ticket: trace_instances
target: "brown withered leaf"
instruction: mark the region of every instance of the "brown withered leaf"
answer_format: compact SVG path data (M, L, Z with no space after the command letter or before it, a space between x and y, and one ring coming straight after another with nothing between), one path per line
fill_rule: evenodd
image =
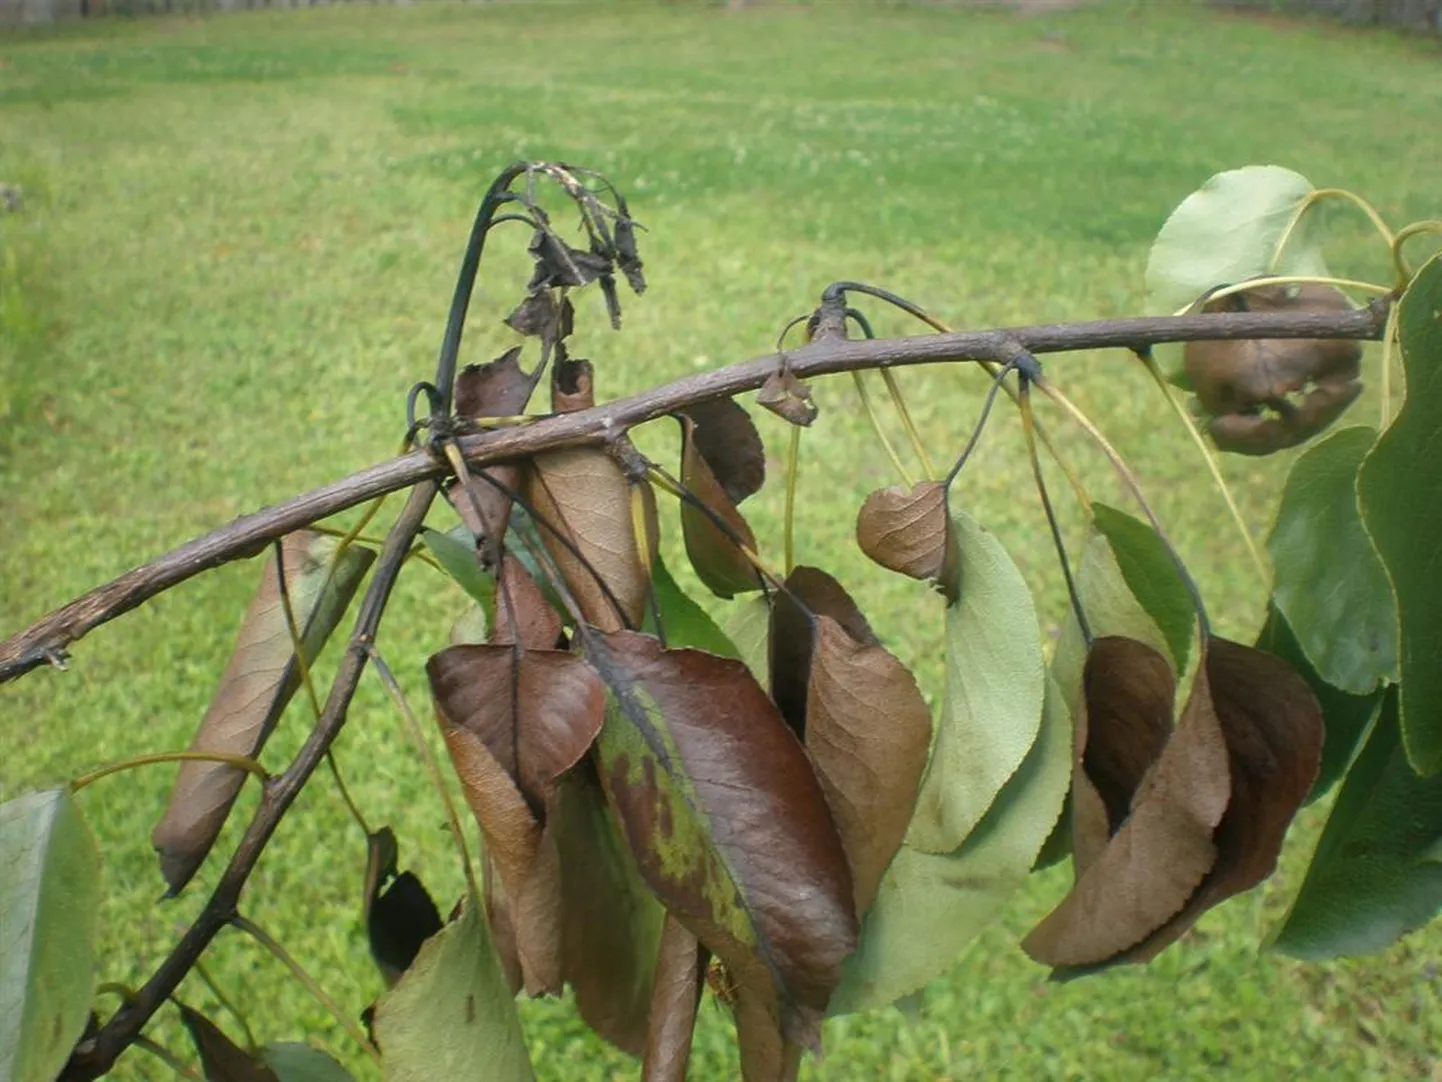
M476 559L482 568L490 570L494 559L495 545L507 532L513 500L508 493L516 491L521 477L520 467L512 465L497 465L483 468L473 473L465 483L453 483L446 491L447 498L463 523L476 540ZM498 484L487 482L487 476Z
M594 369L589 359L567 359L557 361L552 370L551 404L552 412L557 414L573 412L594 407Z
M655 1020L645 1041L642 1082L685 1082L696 1018L702 990L702 973L706 964L706 954L693 934L674 918L666 917L662 931L654 978L654 990L649 1009L650 1017Z
M873 491L859 510L856 528L857 544L869 558L884 567L923 581L934 582L950 601L955 601L959 590L959 559L947 509L946 486L940 482L927 481L916 485L909 490L896 486Z
M1085 871L1130 814L1132 801L1148 770L1156 763L1172 731L1175 683L1170 664L1160 652L1136 640L1118 636L1098 637L1087 655L1083 675L1083 692L1075 728L1076 766L1073 779L1072 808L1073 852L1077 874Z
M538 813L543 810L559 778L585 755L600 730L605 708L605 693L600 679L581 656L566 652L495 645L461 645L446 648L428 659L427 670L432 694L445 729L463 728L477 737Z
M480 365L466 365L457 376L454 396L456 416L464 422L489 417L516 416L523 412L534 388L538 373L526 373L520 366L521 346L510 349L494 360Z
M805 745L835 821L852 874L857 914L862 916L870 908L883 875L906 835L931 743L931 713L915 681L904 665L881 646L858 642L828 616L818 616L810 670L805 736Z
M495 948L512 995L520 991L524 983L512 907L494 859L488 851L481 854L483 885L486 907L486 916L492 935Z
M702 438L703 426L687 414L677 415L682 429L681 483L710 513L688 500L682 500L680 514L687 556L701 581L716 595L726 598L762 587L760 576L739 546L756 551L756 539L731 493L739 493L743 499L761 485L753 460L745 447L745 430L756 435L743 411L739 413L745 422L719 421L713 425L720 431L714 437ZM717 456L710 459L705 450L708 440ZM702 415L706 424L713 424L710 416ZM724 400L738 412L741 408ZM720 417L736 417L721 412Z
M1361 347L1357 341L1318 339L1275 339L1189 342L1184 355L1186 376L1209 418L1210 433L1220 450L1262 456L1301 443L1331 425L1361 393L1360 371ZM1206 304L1202 311L1349 311L1353 306L1337 288L1319 284L1258 286Z
M278 1082L277 1075L270 1067L252 1057L235 1043L208 1018L182 1003L179 1008L182 1020L198 1051L207 1082Z
M811 664L815 641L815 618L823 614L837 623L853 641L873 647L879 644L867 621L843 586L824 570L799 564L787 577L784 590L777 591L772 600L766 644L772 697L789 725L798 736L804 739Z
M1133 797L1129 816L1106 846L1078 878L1071 892L1022 942L1023 949L1036 961L1060 967L1083 967L1104 964L1138 944L1181 911L1217 860L1213 834L1230 800L1231 785L1227 748L1213 701L1204 660L1175 729ZM1107 692L1114 700L1126 696L1129 680L1136 680L1135 698L1146 700L1155 674L1123 670L1106 675ZM1087 704L1091 731L1108 724L1093 704Z
M228 753L254 757L259 754L301 681L283 604L275 559L267 560L261 583L243 619L231 657L188 750ZM220 762L192 761L182 763L164 815L151 834L171 896L179 893L201 865L229 814L245 778L244 771ZM289 601L307 657L313 660L338 624L376 554L369 549L353 545L336 560L337 540L303 529L286 536L281 544Z
M770 374L757 394L757 403L796 426L809 427L818 416L819 410L813 400L809 387L788 369Z
M735 988L731 1006L736 1025L738 1053L741 1066L742 1082L794 1082L798 1077L803 1046L786 1038L782 1029L775 989L745 981Z
M715 479L732 503L738 505L763 486L765 478L765 448L748 412L731 398L717 398L687 406L679 412L693 423L691 434L695 450L705 461Z
M1256 886L1273 872L1288 826L1311 789L1320 763L1324 726L1319 705L1303 678L1274 656L1215 636L1208 641L1206 663L1213 700L1228 750L1232 790L1231 801L1214 835L1218 854L1215 865L1181 912L1121 960L1133 962L1148 961L1184 934L1202 914L1225 899Z
M496 593L496 618L490 634L490 644L500 646L518 642L528 650L553 650L557 645L563 629L560 617L546 599L540 588L517 557L504 555Z
M580 1015L595 1032L622 1050L640 1057L646 1046L658 952L664 950L661 929L665 913L642 880L612 812L607 806L597 775L588 758L561 779L548 810L547 831L554 837L560 862L562 972L574 991Z
M630 484L618 464L602 449L575 448L549 452L535 456L523 482L528 499L543 522L538 527L543 543L588 622L604 631L640 626L644 614L650 570L643 565L633 526ZM649 484L639 483L646 505L646 529L652 536L656 534L654 500ZM654 554L657 545L650 543L646 550ZM557 533L566 538L569 545L558 539Z
M843 960L855 947L857 927L850 874L837 831L806 754L776 708L741 662L694 650L666 650L651 636L622 632L593 637L586 654L606 682L612 700L597 746L603 782L644 878L666 906L743 983L774 988L783 1033L797 1043L813 1044Z

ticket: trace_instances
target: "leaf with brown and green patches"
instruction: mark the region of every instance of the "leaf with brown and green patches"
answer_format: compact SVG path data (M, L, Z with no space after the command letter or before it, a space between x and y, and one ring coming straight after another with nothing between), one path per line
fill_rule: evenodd
M1217 860L1213 835L1232 795L1227 746L1214 704L1204 661L1196 676L1180 720L1132 799L1130 814L1099 855L1080 873L1071 892L1022 942L1023 949L1036 961L1064 968L1100 965L1139 944L1181 911ZM1132 690L1139 701L1154 698L1154 664L1143 670L1124 669L1107 674L1108 702L1124 701ZM1089 735L1114 723L1110 715L1102 713L1102 702L1087 702Z
M676 919L667 917L662 928L656 963L649 1017L653 1020L646 1037L642 1075L642 1082L685 1082L690 1056L695 1023L702 991L702 975L707 959L695 936Z
M924 854L903 844L883 877L877 898L863 924L857 951L846 961L843 981L832 1000L832 1015L884 1007L919 989L950 967L964 947L1001 912L1003 905L1025 881L1040 849L1057 821L1067 793L1071 762L1071 728L1065 704L1053 681L1048 683L1041 729L1031 751L961 847L953 854Z
M547 830L554 838L560 867L561 967L565 980L573 987L580 1015L595 1032L622 1050L639 1057L645 1051L664 911L642 880L589 759L561 778L548 809Z
M1197 603L1180 571L1170 548L1151 526L1122 511L1097 503L1092 506L1094 528L1107 542L1127 588L1164 636L1173 665L1178 673L1186 672L1198 631Z
M1364 524L1381 557L1397 601L1400 632L1400 717L1404 746L1415 769L1426 775L1442 770L1442 614L1442 568L1438 538L1442 536L1442 471L1437 468L1437 421L1442 412L1442 256L1434 257L1420 269L1399 302L1397 325L1408 395L1400 413L1371 450L1358 473L1358 489Z
M1339 791L1301 886L1273 946L1284 953L1313 962L1378 952L1434 918L1442 906L1442 864L1436 860L1437 842L1442 835L1442 776L1420 777L1413 770L1401 738L1396 687L1388 688L1376 723Z
M460 916L427 942L405 977L377 1003L374 1021L375 1040L383 1055L388 1082L434 1082L441 1079L485 1079L489 1082L533 1082L534 1077L512 995L493 948L486 922L475 899L468 899Z
M536 455L525 475L524 486L528 501L542 521L539 525L542 542L587 622L605 631L639 627L644 617L649 568L643 565L642 552L657 552L654 500L649 484L640 481L646 508L646 530L650 537L638 545L632 513L631 485L618 463L604 451L593 448L573 448Z
M824 570L803 565L795 568L772 599L769 612L770 626L766 639L771 695L794 732L804 738L811 665L815 642L815 621L821 615L829 617L856 643L878 647L879 642L858 607L842 585Z
M0 805L0 1077L18 1082L43 1082L59 1076L76 1042L82 1038L90 1014L94 982L94 950L99 900L99 857L93 837L68 788L28 793Z
M1325 731L1320 764L1308 801L1315 801L1345 774L1382 700L1384 689L1379 688L1366 695L1352 695L1328 684L1312 667L1283 614L1273 605L1269 605L1267 619L1255 645L1260 649L1280 659L1308 684L1321 709Z
M906 843L921 852L950 853L959 847L1029 752L1040 727L1047 675L1031 590L997 539L963 512L952 512L952 530L960 555L960 588L957 601L946 607L946 688L928 768L921 786Z
M843 959L855 946L856 925L851 879L841 842L807 756L773 704L742 663L693 650L666 650L651 636L622 632L590 637L586 654L609 687L611 702L597 747L602 779L644 878L668 909L725 963L738 982L775 990L783 1030L789 1039L812 1044Z
M206 1082L278 1082L277 1076L272 1069L235 1044L224 1032L206 1017L182 1003L179 1007L182 1021L198 1051Z
M960 555L952 535L945 484L928 480L907 490L897 487L876 490L869 495L859 511L856 528L858 545L867 556L882 566L917 579L935 583L950 603L957 599Z
M232 655L189 750L257 756L300 683L300 671L283 605L275 560L268 560L259 588L243 620ZM313 662L345 612L376 554L367 548L352 546L341 552L336 539L304 529L286 536L282 543L286 588L306 659ZM219 762L191 761L182 763L165 813L151 834L171 896L179 893L203 862L229 814L246 775L241 769Z
M1313 786L1320 760L1323 730L1320 709L1303 679L1278 659L1261 651L1213 636L1207 643L1206 670L1214 706L1227 746L1232 795L1213 838L1217 851L1216 862L1181 912L1118 960L1129 962L1149 961L1189 930L1203 913L1228 898L1256 886L1273 872L1288 827Z
M688 499L681 502L681 521L686 552L701 581L717 595L726 598L762 587L760 576L739 546L756 551L755 536L736 506L760 488L764 481L765 451L749 415L732 400L724 398L698 404L676 415L682 429L681 482L703 509Z
M442 929L442 920L433 900L415 873L398 871L398 845L393 831L387 826L369 835L363 911L371 954L388 987L393 987L413 961L424 941Z
M1364 526L1356 495L1358 468L1376 440L1376 429L1360 426L1343 429L1309 447L1292 465L1267 545L1276 571L1273 598L1320 679L1344 692L1362 696L1396 675L1398 636L1397 609L1388 575Z

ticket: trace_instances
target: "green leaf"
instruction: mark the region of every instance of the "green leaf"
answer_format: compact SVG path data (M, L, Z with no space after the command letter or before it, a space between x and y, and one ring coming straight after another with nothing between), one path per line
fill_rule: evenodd
M351 1082L352 1076L329 1054L302 1042L276 1042L264 1046L260 1052L261 1059L274 1073L280 1082Z
M964 946L997 914L1008 897L1024 882L1038 853L1058 819L1068 788L1071 764L1071 721L1058 689L1049 681L1039 736L1021 766L1003 788L980 823L956 852L942 855L921 852L903 844L883 878L879 893L863 924L857 951L846 961L843 980L832 1001L832 1015L882 1007L922 987L950 966Z
M0 805L0 1077L15 1082L48 1082L57 1076L84 1030L92 1001L94 944L99 893L99 860L94 840L67 788L30 793Z
M957 602L946 608L946 690L928 767L921 785L906 844L927 853L953 853L985 814L1032 747L1040 727L1046 680L1043 654L1031 590L997 539L963 512L953 512L952 525L960 555L960 588Z
M1383 950L1401 936L1431 920L1442 906L1442 867L1434 859L1438 839L1442 837L1442 777L1420 778L1414 773L1401 743L1397 691L1389 689L1373 730L1341 788L1301 887L1273 945L1278 950L1300 958L1319 961L1342 955L1359 955Z
M1399 303L1398 327L1408 398L1393 424L1384 432L1363 464L1357 481L1364 521L1385 566L1397 600L1400 633L1400 725L1407 754L1417 771L1430 774L1442 767L1442 615L1442 546L1442 469L1438 469L1437 434L1442 403L1442 255L1423 265Z
M656 606L660 611L666 642L673 647L689 647L726 657L741 658L738 649L704 609L680 588L658 554L652 564L652 586ZM656 635L655 616L652 608L648 605L642 629Z
M1170 656L1177 672L1186 671L1197 629L1197 614L1195 601L1178 569L1176 561L1166 544L1151 526L1122 511L1098 503L1093 505L1094 526L1106 539L1127 587L1165 637Z
M1302 220L1279 255L1276 247L1314 186L1303 176L1286 168L1270 166L1247 166L1214 175L1175 209L1153 243L1147 267L1148 311L1167 315L1186 307L1215 287L1234 284L1262 275L1327 276L1313 219ZM1157 351L1169 370L1180 369L1180 346Z
M1397 611L1387 574L1363 525L1356 494L1358 469L1377 438L1375 428L1360 426L1343 429L1312 445L1293 464L1267 545L1275 566L1274 600L1322 681L1353 695L1363 695L1395 675L1397 659Z
M449 576L471 597L481 605L482 609L488 616L494 613L496 586L495 577L483 571L478 561L474 536L463 526L446 534L428 527L421 531L422 541Z
M512 995L491 940L482 905L468 898L460 917L424 943L417 958L400 982L378 1001L374 1022L375 1039L383 1055L388 1082L433 1082L437 1079L484 1078L491 1082L532 1082L534 1077Z
M1315 801L1335 784L1345 773L1381 702L1383 690L1377 689L1365 695L1352 695L1325 682L1311 665L1283 615L1274 605L1270 605L1266 622L1258 636L1256 646L1287 663L1306 681L1321 708L1325 726L1325 735L1320 766L1308 801Z

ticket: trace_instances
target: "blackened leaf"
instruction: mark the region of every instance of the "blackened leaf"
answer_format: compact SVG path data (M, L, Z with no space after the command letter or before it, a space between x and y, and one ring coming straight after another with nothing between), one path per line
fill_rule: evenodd
M536 266L532 281L532 289L542 284L553 287L567 286L574 287L584 286L611 268L610 260L604 256L574 248L548 229L539 229L533 235L530 250Z
M897 487L876 490L867 497L858 515L856 530L858 545L867 556L882 566L917 579L936 583L950 601L956 601L958 590L959 552L953 538L947 511L946 488L939 482L927 481L907 490Z
M640 257L635 235L636 225L630 217L623 213L616 222L614 229L614 243L617 254L617 261L631 289L638 294L643 293L646 287L643 270L643 263Z
M1442 412L1442 278L1441 255L1424 264L1399 302L1398 329L1406 375L1407 400L1393 424L1383 433L1361 468L1358 483L1363 519L1386 568L1397 599L1400 628L1400 715L1404 746L1415 769L1427 775L1442 769L1442 614L1442 569L1438 539L1442 537L1442 469L1437 468L1437 424Z
M387 1082L436 1082L443 1079L484 1079L488 1082L531 1082L534 1078L512 995L494 951L484 917L475 901L469 898L460 917L426 942L415 962L400 983L378 1002L374 1023L375 1038L385 1060Z
M681 415L679 419L682 428L681 483L706 509L688 500L682 500L680 513L687 556L701 581L717 595L726 598L761 587L760 577L740 546L756 551L756 538L702 448L699 424L689 416ZM738 454L732 457L718 456L716 461L726 473L734 490L747 494L747 461ZM739 441L727 439L727 432L743 427L734 425L717 425L722 432L715 442L724 450Z
M592 364L588 359L567 359L557 361L552 370L552 381L551 400L553 414L573 412L594 406L594 373Z
M670 647L689 647L726 657L741 657L738 649L704 609L679 587L658 554L652 565L652 588L656 607L659 611L664 635L659 634L649 605L643 630L662 638Z
M537 454L526 474L525 487L531 505L543 520L539 527L542 541L588 621L603 630L639 627L643 618L648 577L634 531L630 486L619 465L601 449L577 448ZM654 535L654 504L649 485L642 483L649 510L646 530ZM650 542L645 551L655 553L657 546Z
M595 1032L624 1051L639 1056L645 1050L664 912L642 879L589 761L585 761L559 781L550 809L546 828L554 837L559 861L561 893L561 966L566 981L573 987L580 1015Z
M787 1037L811 1044L843 961L855 945L856 926L850 877L840 840L804 750L743 664L693 650L665 650L652 637L620 631L589 642L586 653L606 682L613 699L597 746L603 780L644 878L672 913L742 981L774 989Z
M99 898L99 859L94 839L67 788L28 793L0 805L0 1077L25 1082L57 1078L85 1028L90 1013L94 981L93 960Z
M856 640L830 617L818 615L809 673L805 744L835 822L851 869L857 914L862 916L871 905L882 876L905 836L931 745L931 713L910 671L883 647Z
M961 847L951 854L921 853L904 844L883 877L878 897L864 921L857 951L846 961L843 980L831 1002L832 1015L884 1007L921 988L952 965L963 948L999 913L1007 899L1024 883L1042 845L1055 825L1067 793L1071 763L1071 733L1065 705L1054 683L1049 683L1041 729L1031 751Z
M1102 964L1143 941L1180 911L1213 866L1217 855L1212 836L1228 804L1231 790L1227 748L1213 702L1205 665L1198 671L1178 724L1134 797L1130 816L1104 849L1080 875L1070 894L1022 942L1023 949L1035 960L1062 968ZM1097 727L1099 719L1089 703L1089 726ZM1115 674L1113 684L1127 680L1127 672Z
M1442 864L1435 860L1437 839L1442 836L1442 776L1417 777L1401 743L1396 688L1386 693L1378 720L1341 787L1302 884L1273 946L1284 953L1312 961L1377 952L1431 920L1442 907Z
M1150 526L1119 510L1097 503L1092 507L1094 527L1108 542L1127 587L1165 636L1172 661L1178 674L1186 671L1197 632L1196 604L1166 544Z
M1322 722L1316 701L1300 676L1266 653L1213 636L1207 644L1206 666L1215 708L1227 744L1232 795L1214 838L1218 853L1215 865L1180 913L1125 956L1125 961L1148 961L1181 936L1206 911L1227 898L1254 887L1273 872L1286 831L1314 783L1321 752Z
M458 374L455 391L456 414L463 422L488 417L516 416L522 413L534 388L538 373L525 373L520 366L521 346L513 347L491 362L480 365L468 365Z
M233 653L189 750L257 756L301 681L280 593L275 560L266 562L261 584L243 620ZM246 775L241 769L218 762L192 761L181 763L166 812L151 834L171 896L178 893L200 866L228 816ZM312 662L339 622L376 554L370 549L352 545L339 556L337 539L304 529L286 536L282 544L288 595L307 658Z
M666 918L661 936L654 978L654 991L649 1014L654 1020L645 1045L642 1082L685 1082L689 1062L694 1029L702 988L701 974L706 962L705 954L694 935L674 918Z
M432 656L426 665L432 693L445 729L464 729L479 739L535 808L542 808L552 793L557 779L584 757L601 728L606 698L601 680L580 656L565 652L487 645L450 647Z
M959 599L946 607L946 689L932 753L907 837L908 846L923 852L952 853L959 847L1030 751L1040 726L1045 691L1045 664L1031 590L997 539L964 512L952 511L952 531L961 556Z
M1354 695L1366 694L1396 673L1398 636L1397 610L1387 573L1363 525L1356 494L1358 468L1377 438L1375 428L1350 426L1309 447L1292 465L1268 544L1275 569L1274 604L1283 613L1316 672L1327 683Z
M1321 708L1325 729L1325 736L1317 778L1308 799L1316 800L1345 774L1382 700L1383 688L1364 695L1353 695L1327 684L1312 667L1285 618L1274 605L1269 605L1266 623L1258 636L1257 647L1279 658L1306 681Z
M389 988L396 983L413 962L424 941L441 930L442 922L437 908L429 893L412 871L404 871L397 876L377 895L370 908L368 935L372 954Z
M559 305L551 288L544 286L528 293L522 301L505 319L504 323L517 333L526 336L555 336L560 315ZM518 346L507 354L519 356L520 350Z
M819 412L808 386L787 369L770 375L757 393L757 403L796 426L807 427L813 423Z
M191 1008L182 1004L179 1008L182 1020L198 1051L207 1082L278 1082L276 1074L265 1064L255 1059L235 1044L210 1020Z
M301 1042L275 1042L262 1047L259 1056L281 1082L352 1082L352 1076L328 1053Z

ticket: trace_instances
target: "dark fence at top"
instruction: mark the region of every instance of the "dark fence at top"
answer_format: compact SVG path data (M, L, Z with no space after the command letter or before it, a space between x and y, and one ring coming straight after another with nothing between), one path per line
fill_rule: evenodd
M0 0L0 24L32 24L109 14L120 15L160 14L174 12L226 11L268 7L284 8L321 6L341 0ZM399 5L409 4L410 0L386 0Z
M1442 0L1219 0L1219 6L1237 9L1289 13L1303 13L1328 17L1352 25L1381 26L1426 33L1442 34Z

